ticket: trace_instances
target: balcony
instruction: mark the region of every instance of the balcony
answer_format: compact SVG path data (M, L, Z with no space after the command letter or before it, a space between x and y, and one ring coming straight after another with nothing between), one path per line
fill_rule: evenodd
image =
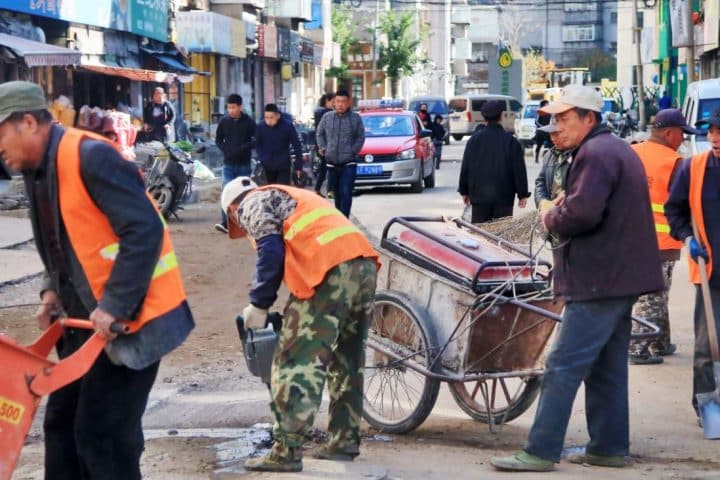
M312 21L312 0L267 0L267 12L269 16L292 19L304 22Z

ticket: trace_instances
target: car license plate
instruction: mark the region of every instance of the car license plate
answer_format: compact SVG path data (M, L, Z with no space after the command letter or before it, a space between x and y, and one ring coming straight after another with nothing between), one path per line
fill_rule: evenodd
M461 118L459 117L450 117L450 120L453 122L457 122L461 120Z
M376 175L380 175L383 173L383 169L382 165L357 165L357 175L364 176Z

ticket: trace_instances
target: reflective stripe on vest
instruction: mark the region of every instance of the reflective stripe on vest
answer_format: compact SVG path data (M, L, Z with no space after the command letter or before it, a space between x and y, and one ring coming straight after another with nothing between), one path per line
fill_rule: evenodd
M80 170L80 144L85 138L109 143L105 138L72 128L65 131L59 143L56 163L59 206L62 221L65 227L69 241L92 293L95 302L100 302L120 250L121 239L116 235L107 217L97 206L85 187ZM149 285L135 319L125 319L131 332L139 330L143 325L181 305L186 298L180 275L177 258L165 222L163 221L162 246ZM147 201L154 206L151 198L146 194ZM158 218L163 219L156 207Z
M314 295L316 287L324 281L328 272L342 263L361 258L373 258L379 267L378 254L359 229L339 211L318 195L303 189L282 185L269 185L257 189L260 191L274 189L286 193L297 203L295 209L283 222L283 234L285 250L285 258L283 280L291 294L302 300L309 299Z

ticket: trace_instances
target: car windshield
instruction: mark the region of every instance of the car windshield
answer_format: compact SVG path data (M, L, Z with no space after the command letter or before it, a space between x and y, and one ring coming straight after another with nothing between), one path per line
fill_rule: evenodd
M365 128L365 136L370 137L410 136L414 135L414 131L412 123L412 118L408 115L370 115L361 117Z
M410 102L409 110L419 112L421 104L427 104L429 113L447 114L448 110L446 102L442 100L418 100Z
M697 121L709 118L713 112L720 108L720 98L714 98L710 99L703 99L699 101L698 108L698 117ZM704 126L701 130L703 136L707 135L707 126Z
M524 119L534 119L536 116L538 108L539 110L539 105L526 105L525 108L523 116Z

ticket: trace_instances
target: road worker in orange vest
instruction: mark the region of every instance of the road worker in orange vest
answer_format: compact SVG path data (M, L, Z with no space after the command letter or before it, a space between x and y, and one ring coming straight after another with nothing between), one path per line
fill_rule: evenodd
M695 336L693 370L693 386L692 405L698 414L696 394L710 392L716 390L707 325L700 286L701 279L697 261L699 257L705 258L716 327L720 331L720 255L716 254L720 251L720 108L695 126L703 127L701 138L706 136L711 149L684 160L678 168L671 186L670 195L665 207L672 237L685 243L689 257L689 280L696 285L696 300L694 314L694 326ZM699 233L697 238L693 233L693 222Z
M37 318L40 329L46 329L58 314L91 319L98 333L110 341L85 376L50 395L44 420L45 456L45 479L98 479L137 480L141 478L140 459L144 444L141 420L162 357L182 343L195 325L187 304L176 257L165 223L149 197L135 165L125 160L119 150L105 138L75 129L65 129L52 121L42 89L34 83L15 81L0 84L0 157L11 170L23 173L36 245L46 270ZM60 358L67 357L77 350L90 335L89 331L66 329L56 347ZM124 322L131 334L117 336L111 328L117 322Z
M365 345L370 324L378 267L378 254L359 229L338 210L318 195L309 191L283 185L270 185L259 188L247 177L239 177L226 185L222 192L221 205L228 217L229 237L234 238L248 236L258 253L256 273L249 295L250 303L243 311L245 326L251 329L264 328L269 308L274 304L282 280L291 294L285 309L278 350L274 358L271 377L271 408L275 421L273 430L275 442L270 452L264 456L246 461L245 469L257 471L300 471L302 467L302 444L305 433L312 425L321 401L324 384L327 376L330 400L328 444L315 453L316 458L335 460L351 460L359 454L360 433L359 428L363 399L363 374Z
M664 210L664 205L668 199L670 186L673 175L682 158L677 151L684 139L684 134L697 134L697 130L688 125L681 111L677 109L665 109L656 114L649 139L631 146L643 163L648 180L651 204L665 285L665 289L640 296L633 309L633 314L646 319L661 328L661 337L650 340L632 340L629 349L629 361L633 364L657 364L663 362L663 356L672 355L676 350L676 345L671 342L668 303L674 265L679 260L682 243L670 237L670 228ZM639 333L644 329L635 321L632 333Z

